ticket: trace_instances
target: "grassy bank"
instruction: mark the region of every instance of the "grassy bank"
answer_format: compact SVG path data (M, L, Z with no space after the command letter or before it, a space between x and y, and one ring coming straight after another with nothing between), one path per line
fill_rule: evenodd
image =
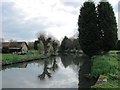
M12 54L1 54L0 56L3 56L1 57L2 59L2 65L10 64L19 62L28 61L34 59L40 58L44 56L42 55L41 55L37 52L39 51L30 51L32 52L24 55Z
M25 58L34 57L40 55L38 52L39 51L34 51L36 50L32 51L30 51L32 52L24 55L12 54L2 54L2 60L10 60L13 59L11 60L15 59L13 60L18 59Z
M119 63L120 65L120 59L118 54L115 54L115 52L111 52L109 53L104 55L100 55L92 57L92 62L93 64L91 68L91 72L92 76L98 77L96 76L102 75L108 80L104 82L97 83L93 86L91 87L96 88L120 88L119 86L120 84L118 81L120 80L119 74L120 68Z

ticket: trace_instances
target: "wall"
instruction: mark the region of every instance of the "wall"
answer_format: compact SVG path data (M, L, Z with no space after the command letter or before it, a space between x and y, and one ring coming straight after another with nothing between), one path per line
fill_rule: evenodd
M22 50L20 51L24 52L27 52L28 50L28 48L24 42L22 45Z

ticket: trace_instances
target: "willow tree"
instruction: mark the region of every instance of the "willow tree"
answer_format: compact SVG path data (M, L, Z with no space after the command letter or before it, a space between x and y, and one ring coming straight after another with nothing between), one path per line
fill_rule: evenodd
M99 53L100 49L100 45L99 47L100 41L100 32L98 28L97 21L97 17L96 8L94 2L84 2L84 3L80 10L80 13L78 21L78 26L79 36L79 40L81 48L85 54L86 54L91 57L92 56Z
M43 42L40 40L38 46L38 50L40 55L41 53L43 56L44 52L44 48L45 50Z

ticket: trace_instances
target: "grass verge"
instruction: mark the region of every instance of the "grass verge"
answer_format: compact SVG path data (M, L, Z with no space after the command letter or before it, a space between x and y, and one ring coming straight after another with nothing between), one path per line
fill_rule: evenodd
M118 54L111 54L110 53L103 55L99 55L92 57L92 62L93 64L91 68L91 75L96 77L100 75L103 75L107 77L107 82L103 82L98 84L97 82L94 86L91 87L94 88L120 88L119 86L120 84L118 81L120 80L120 75L119 77L120 71L119 73L120 69L120 65L119 67L120 63L120 59Z
M2 58L2 65L15 63L20 62L26 61L34 58L40 58L42 55L39 54L38 51L32 51L32 53L27 54L23 55L13 54L1 54Z

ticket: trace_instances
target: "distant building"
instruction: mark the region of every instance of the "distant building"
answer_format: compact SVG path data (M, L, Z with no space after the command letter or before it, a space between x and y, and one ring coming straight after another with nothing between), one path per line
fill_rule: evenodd
M17 52L15 53L20 52L27 52L28 50L28 46L26 42L2 42L2 46L0 46L2 50L2 53L12 53Z

